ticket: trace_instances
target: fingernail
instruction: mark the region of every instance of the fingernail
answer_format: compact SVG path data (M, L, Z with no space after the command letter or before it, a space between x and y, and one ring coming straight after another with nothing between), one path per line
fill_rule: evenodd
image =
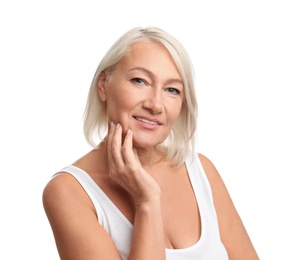
M117 122L116 128L120 128L120 124L118 123Z
M113 121L111 121L110 124L111 127L115 126L115 125Z

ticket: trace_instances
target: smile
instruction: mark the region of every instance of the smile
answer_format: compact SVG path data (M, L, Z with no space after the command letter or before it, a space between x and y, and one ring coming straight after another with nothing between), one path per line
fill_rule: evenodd
M158 125L158 123L156 122L152 122L154 121L147 120L143 118L133 117L137 120L151 125Z

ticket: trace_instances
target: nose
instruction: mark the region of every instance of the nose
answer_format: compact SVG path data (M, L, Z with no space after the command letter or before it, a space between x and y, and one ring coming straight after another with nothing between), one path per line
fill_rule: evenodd
M161 90L155 90L153 89L150 94L149 92L143 103L143 108L144 108L150 111L151 114L158 114L162 113L164 108L163 103L163 96Z

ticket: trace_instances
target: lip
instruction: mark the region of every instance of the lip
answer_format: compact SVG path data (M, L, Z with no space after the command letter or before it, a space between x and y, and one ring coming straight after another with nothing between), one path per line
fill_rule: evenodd
M155 118L147 116L133 116L136 120L141 119L147 120L148 121L153 122L159 125L162 125L162 122Z
M148 129L155 129L162 125L162 122L155 118L147 116L133 116L133 117L138 123L141 126Z

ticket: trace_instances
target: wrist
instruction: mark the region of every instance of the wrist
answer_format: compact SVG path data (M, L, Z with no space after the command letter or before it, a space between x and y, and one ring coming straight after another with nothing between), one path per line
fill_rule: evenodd
M160 209L161 205L161 198L159 194L158 196L156 196L146 200L137 200L135 203L135 207L137 211L146 212L144 213L150 212L156 209Z

